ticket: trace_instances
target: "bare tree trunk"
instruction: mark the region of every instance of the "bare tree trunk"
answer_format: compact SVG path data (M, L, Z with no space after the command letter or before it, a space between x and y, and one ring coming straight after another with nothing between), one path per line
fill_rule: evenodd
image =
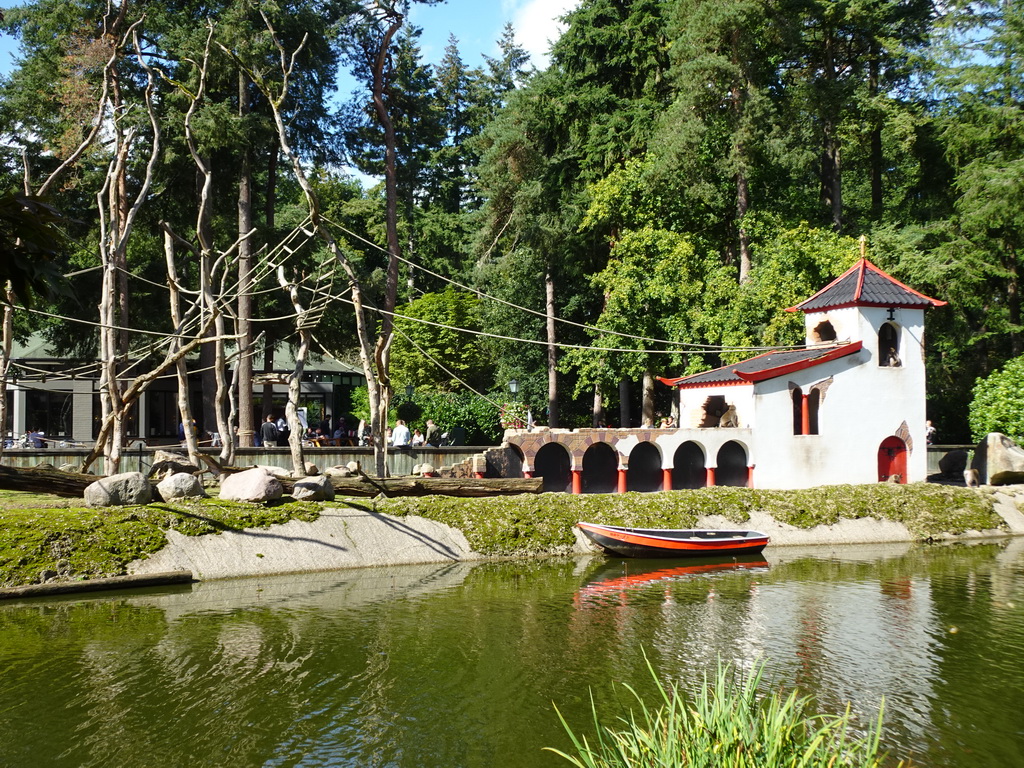
M190 463L198 466L200 462L195 432L192 427L193 419L189 394L189 386L186 362L184 357L179 357L175 362L178 410ZM180 333L183 325L180 308L180 290L177 274L173 235L165 228L164 233L164 246L169 288L170 313L173 326ZM169 353L175 355L182 345L182 339L180 335L171 342Z
M252 361L253 347L252 312L252 244L247 234L253 229L252 195L252 161L250 148L245 144L243 151L238 197L238 235L241 239L239 247L238 277L237 328L240 354L236 363L237 383L238 438L240 447L252 447L255 429L253 410L253 366ZM243 119L250 109L248 82L243 74L239 72L239 111Z
M644 371L643 378L642 405L642 414L643 422L652 425L654 424L655 413L654 404L654 375L649 369Z
M398 268L401 251L397 225L398 216L397 165L397 138L385 97L385 73L390 61L390 43L404 21L403 16L394 9L388 9L383 19L388 25L372 56L372 100L376 116L384 132L385 154L386 233L389 256L385 290L384 309L375 346L375 357L379 396L376 405L371 398L371 419L375 451L375 466L378 476L387 477L387 443L385 437L388 409L391 398L391 384L389 372L390 350L393 334L393 313L397 303Z
M877 113L872 115L872 125L870 131L870 171L871 193L871 210L872 218L876 221L881 220L884 208L883 187L884 161L882 139L882 122ZM879 89L879 65L877 45L877 41L872 41L869 65L869 75L868 79L869 91L872 99L877 96Z
M4 448L6 435L6 426L8 414L6 393L9 369L11 362L11 354L13 343L13 313L14 297L9 281L4 289L6 297L6 303L3 308L2 335L0 339L0 456L2 456Z
M749 235L742 221L749 210L749 184L746 174L741 171L736 177L738 234L739 246L739 283L744 283L748 281L751 269L752 261ZM737 151L742 152L742 147L738 147Z
M619 383L620 415L620 428L631 428L630 400L630 383L628 379L621 379Z
M595 383L594 388L592 414L592 428L598 428L604 421L604 405L603 401L602 388L600 383Z
M294 371L289 375L288 388L288 400L286 406L286 416L289 426L289 444L293 468L292 474L296 477L301 477L306 475L302 444L303 432L297 411L298 402L300 397L304 366L310 344L310 332L306 322L306 309L302 306L296 283L287 281L283 266L278 266L278 282L288 294L296 315L296 325L300 342L296 356Z
M836 107L826 101L826 109L831 111L822 120L823 132L822 170L821 172L823 199L830 208L833 228L834 232L842 232L844 224L843 217L841 162L841 141L838 134L837 116L832 112ZM834 89L834 84L837 77L835 58L835 37L830 33L824 43L824 52L825 58L822 76L828 81L830 94Z
M548 422L550 427L555 428L559 427L558 394L557 369L558 355L555 321L556 316L554 279L549 265L545 275L546 322L548 386Z

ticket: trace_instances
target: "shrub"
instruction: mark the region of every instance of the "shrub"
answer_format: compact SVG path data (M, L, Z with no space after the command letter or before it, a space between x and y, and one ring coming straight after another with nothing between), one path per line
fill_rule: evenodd
M1011 360L1001 369L984 378L978 378L972 391L972 400L969 407L969 422L973 440L979 441L991 432L1001 432L1019 443L1024 442L1024 355Z
M659 700L651 709L629 685L624 686L637 699L637 708L620 720L621 727L602 726L592 703L597 736L592 746L585 737L578 737L558 713L575 749L575 755L548 748L579 768L668 768L728 766L735 768L774 768L781 766L878 768L885 757L879 752L882 718L882 709L872 727L863 735L855 735L849 705L843 715L819 715L810 713L812 700L794 691L785 697L778 693L762 696L758 692L764 666L758 663L747 676L734 675L728 665L719 664L715 678L688 698L675 683L664 687L648 662Z

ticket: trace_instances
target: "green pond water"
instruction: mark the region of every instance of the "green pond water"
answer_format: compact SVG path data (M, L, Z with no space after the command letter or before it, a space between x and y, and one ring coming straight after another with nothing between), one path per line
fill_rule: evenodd
M723 567L706 563L588 558L389 568L202 583L186 588L0 605L0 766L282 766L525 767L569 765L543 747L569 748L554 706L580 731L591 734L590 696L608 723L624 712L632 697L618 683L629 683L645 695L651 688L645 653L660 677L694 685L722 659L745 669L763 659L766 684L815 694L821 710L839 712L847 703L867 723L885 699L884 744L891 754L925 766L1024 766L1024 539L968 546L767 549L763 560Z

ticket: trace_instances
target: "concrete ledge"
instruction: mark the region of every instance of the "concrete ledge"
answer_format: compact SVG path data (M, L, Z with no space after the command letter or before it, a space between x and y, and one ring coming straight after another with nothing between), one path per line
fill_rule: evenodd
M191 571L179 570L167 572L159 572L136 575L134 574L69 582L51 582L0 589L0 600L79 593L106 590L114 590L191 583L194 579Z

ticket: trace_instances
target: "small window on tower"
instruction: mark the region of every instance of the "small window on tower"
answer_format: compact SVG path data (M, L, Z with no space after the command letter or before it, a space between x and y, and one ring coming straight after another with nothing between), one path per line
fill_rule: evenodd
M836 331L830 321L826 320L815 326L812 332L812 338L815 343L823 343L835 341L837 337Z
M901 361L899 355L899 333L894 324L886 322L882 325L878 334L878 345L879 367L901 367Z

